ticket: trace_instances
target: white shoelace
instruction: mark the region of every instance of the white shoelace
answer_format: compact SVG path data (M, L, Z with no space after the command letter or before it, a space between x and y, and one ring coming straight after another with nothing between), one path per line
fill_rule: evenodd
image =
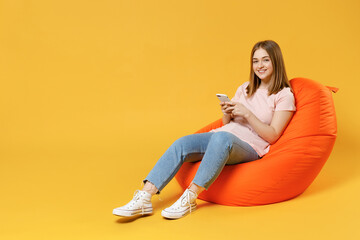
M192 192L190 189L187 189L187 193L185 197L187 198L187 203L190 209L190 215L192 211L192 208L190 198L190 190ZM195 198L196 200L197 195L194 191L193 194L194 192Z
M187 197L188 202L190 209L190 215L192 211L192 207L190 201L190 190L188 190L187 194L186 198Z
M133 201L136 202L140 200L140 190L136 190L134 193L133 197ZM142 215L144 215L144 205L143 201L141 201L141 205Z

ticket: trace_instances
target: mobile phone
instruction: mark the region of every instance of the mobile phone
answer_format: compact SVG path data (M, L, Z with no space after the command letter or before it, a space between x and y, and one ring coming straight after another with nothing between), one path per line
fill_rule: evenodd
M221 102L230 102L230 100L226 94L216 94L216 95Z

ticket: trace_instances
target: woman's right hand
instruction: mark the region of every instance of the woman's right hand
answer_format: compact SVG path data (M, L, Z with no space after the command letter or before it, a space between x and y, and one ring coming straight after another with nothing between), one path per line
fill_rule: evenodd
M231 105L230 102L222 102L220 103L221 109L224 115L223 116L222 120L224 125L228 124L231 121L232 117L232 112L234 108L235 107Z
M222 102L220 103L221 109L224 115L230 115L230 117L234 108L233 104L229 102Z

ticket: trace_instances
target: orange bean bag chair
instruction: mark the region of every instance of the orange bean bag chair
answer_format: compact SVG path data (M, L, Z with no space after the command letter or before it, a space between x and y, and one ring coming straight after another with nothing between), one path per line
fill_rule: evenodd
M335 142L337 130L336 116L331 91L336 92L337 88L328 88L312 80L303 78L295 78L290 81L295 97L297 111L281 137L270 147L270 151L261 159L251 162L234 165L226 165L221 173L208 190L201 193L198 198L206 201L231 206L251 206L269 204L284 201L300 195L313 181L318 174L328 158L331 152ZM193 179L201 161L193 163L184 163L175 177L183 189L187 188ZM197 131L197 133L206 132L224 125L220 119Z

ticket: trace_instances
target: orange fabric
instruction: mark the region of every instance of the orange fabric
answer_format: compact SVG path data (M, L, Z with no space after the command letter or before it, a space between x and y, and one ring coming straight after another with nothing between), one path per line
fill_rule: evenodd
M220 175L207 191L203 191L198 197L203 200L220 204L234 206L250 206L268 204L287 200L295 197L302 193L313 181L318 174L331 153L336 138L337 130L336 115L331 93L335 88L328 88L312 80L303 78L294 78L290 82L294 92L297 110L288 126L279 140L271 146L269 153L259 160L242 164L225 166ZM200 162L194 163L184 163L175 177L179 183L184 189L189 186L199 166ZM223 125L220 119L201 129L196 133L206 132Z

